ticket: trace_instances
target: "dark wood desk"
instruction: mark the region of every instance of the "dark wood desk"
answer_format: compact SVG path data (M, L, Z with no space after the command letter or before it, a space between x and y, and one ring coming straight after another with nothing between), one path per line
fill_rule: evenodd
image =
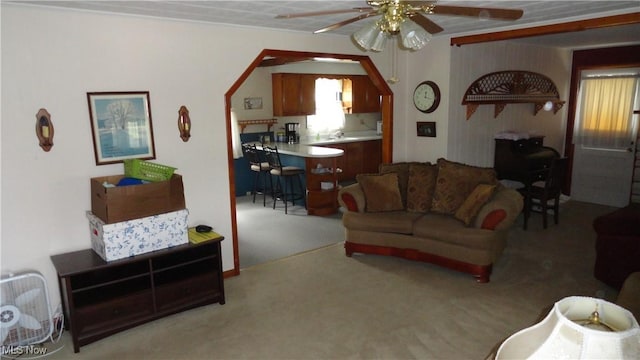
M495 145L494 166L499 180L505 179L520 182L526 186L541 179L532 178L530 174L549 167L553 159L560 156L558 152L554 149L543 145L544 137L540 136L527 139L514 140L502 139L495 139Z

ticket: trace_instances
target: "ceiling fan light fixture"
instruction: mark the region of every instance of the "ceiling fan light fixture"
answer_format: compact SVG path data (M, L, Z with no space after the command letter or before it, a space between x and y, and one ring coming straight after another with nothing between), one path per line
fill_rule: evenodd
M360 48L365 50L382 51L388 39L397 35L401 37L403 49L416 50L421 50L430 40L432 36L445 30L426 15L447 15L473 17L482 20L492 19L507 20L516 20L522 17L523 10L503 8L492 8L450 5L437 5L435 0L429 1L385 0L365 0L368 6L345 9L318 11L303 13L279 15L275 18L292 18L358 12L358 16L352 17L314 31L314 33L322 33L333 30L352 23L375 16L379 17L378 22L371 22L352 34L352 39Z
M386 45L387 38L389 37L387 33L383 31L379 31L375 38L375 39L371 48L372 51L379 52L383 51Z
M430 41L432 36L420 26L417 25L413 20L405 19L400 25L400 36L402 41L402 45L406 48L413 50L420 50Z
M352 36L356 43L365 50L370 51L381 31L379 30L377 22L373 21L366 25L359 30L355 32Z

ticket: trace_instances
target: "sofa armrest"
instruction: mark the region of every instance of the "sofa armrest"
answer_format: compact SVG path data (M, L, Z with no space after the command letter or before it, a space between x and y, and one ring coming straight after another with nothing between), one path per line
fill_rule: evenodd
M636 319L640 319L640 272L634 272L629 275L626 279L617 297L616 304L623 307L628 310L633 314Z
M359 212L364 212L366 204L365 196L360 184L356 183L341 188L338 193L338 202L340 206L346 211Z
M523 200L522 196L518 191L499 185L495 193L491 200L486 203L480 210L474 222L474 227L495 230L501 230L509 228L515 221L523 209Z

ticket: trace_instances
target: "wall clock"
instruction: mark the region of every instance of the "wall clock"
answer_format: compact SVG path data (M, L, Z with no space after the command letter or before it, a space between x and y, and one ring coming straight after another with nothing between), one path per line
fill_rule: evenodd
M441 95L438 85L432 81L424 81L418 85L414 91L413 97L413 101L416 108L420 111L424 113L430 113L436 110L439 104Z

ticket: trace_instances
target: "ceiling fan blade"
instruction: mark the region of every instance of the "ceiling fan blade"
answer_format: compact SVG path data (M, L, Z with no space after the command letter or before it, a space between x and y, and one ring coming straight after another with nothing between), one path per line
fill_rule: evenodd
M516 20L522 17L524 11L520 9L488 8L453 6L439 5L435 5L432 12L438 15L451 15L466 16L484 18L506 20Z
M416 13L409 15L410 19L415 22L423 28L430 34L435 34L443 31L444 29L423 15L419 13Z
M329 15L356 12L362 13L367 11L371 11L373 9L370 7L359 7L355 8L347 9L321 11L301 13L283 14L278 15L274 18L281 19L304 17L318 16Z
M361 20L369 17L374 16L379 14L377 10L376 10L360 15L359 16L342 21L314 31L315 34L329 31L334 30L345 25Z

